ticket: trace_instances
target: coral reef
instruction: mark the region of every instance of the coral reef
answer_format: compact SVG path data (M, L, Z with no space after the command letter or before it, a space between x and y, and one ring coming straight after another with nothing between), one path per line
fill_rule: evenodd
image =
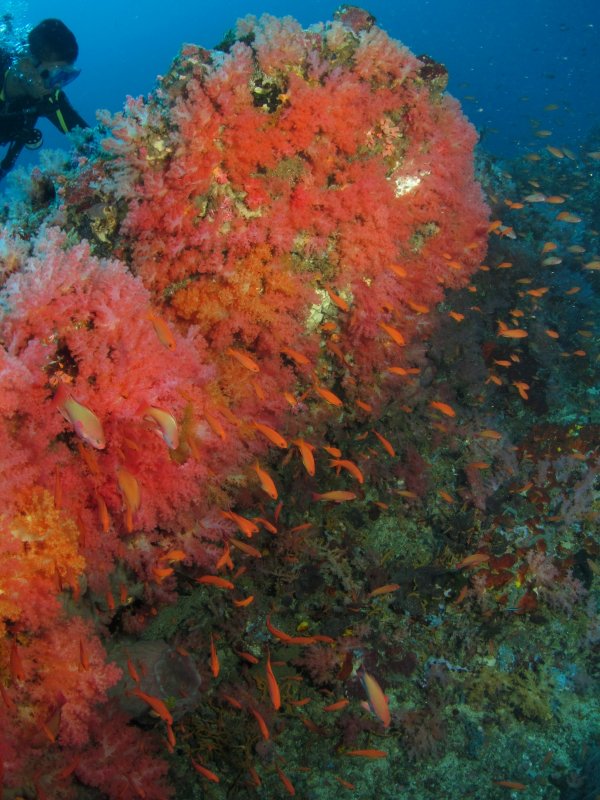
M593 364L599 352L591 318L598 260L586 252L594 235L583 187L568 218L547 211L568 175L549 166L537 199L530 192L532 161L507 175L491 162L479 168L494 221L474 170L475 132L446 90L447 70L429 56L416 57L380 29L369 12L345 4L330 22L304 29L292 18L245 17L214 51L186 44L150 97L129 99L120 114L101 113L94 136L82 136L67 159L54 159L28 177L15 175L19 195L2 213L0 253L0 772L5 798L129 798L328 796L343 789L362 799L503 797L510 788L554 800L595 785L596 748L585 754L600 713L594 694L598 641L598 427ZM573 245L563 228L587 219Z

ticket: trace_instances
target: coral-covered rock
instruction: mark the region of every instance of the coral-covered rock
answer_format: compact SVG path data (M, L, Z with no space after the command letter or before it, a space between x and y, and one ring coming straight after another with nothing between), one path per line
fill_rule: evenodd
M140 663L142 714L116 705L130 684L106 697L122 671L108 662L101 639L139 630L162 602L195 590L221 625L223 669L236 657L254 665L259 659L226 639L228 630L243 640L254 630L258 652L264 650L264 619L241 628L253 594L222 606L214 597L238 587L222 576L206 575L207 584L197 588L198 567L230 570L232 579L251 582L247 565L234 571L233 559L262 559L261 542L221 541L235 527L250 537L260 521L277 548L278 499L257 459L273 448L286 451L293 438L311 478L312 440L392 396L398 376L415 370L410 348L428 330L430 313L449 287L465 286L484 252L487 211L471 168L475 134L454 100L443 93L442 69L419 60L375 25L370 15L346 5L331 23L305 30L293 19L242 19L225 53L186 46L149 99L129 100L123 114L102 117L106 133L101 151L81 158L79 171L59 179L62 206L37 233L0 235L0 450L0 762L11 790L29 796L75 797L69 776L113 799L169 797L158 729L171 750L176 736L168 705L182 715L205 690L211 702L199 706L196 733L206 727L207 756L214 752L214 727L228 728L221 715L223 698L264 734L284 728L274 713L261 716L266 700L245 684L243 698L210 696L212 685L183 649L163 665ZM315 684L352 670L348 647L342 663L331 638L320 636L301 662ZM241 753L236 781L254 746L241 741L230 752ZM40 217L51 197L29 197ZM278 572L271 561L263 576L269 586ZM233 505L257 520L224 514ZM378 442L391 455L393 448L381 435ZM212 678L220 671L213 652ZM176 698L187 691L189 707Z
M209 346L222 352L232 345L251 352L260 365L255 387L240 391L227 358L217 359L218 383L227 406L248 414L282 411L275 400L292 385L293 376L281 363L282 348L294 346L309 357L320 380L342 382L347 399L385 383L386 367L404 364L402 345L422 331L429 310L442 299L444 288L464 285L484 252L487 210L473 177L472 153L476 135L455 101L430 83L431 59L425 64L375 26L346 24L349 6L336 22L318 29L302 30L295 21L249 17L237 24L237 40L226 55L186 47L152 98L133 102L111 122L113 135L104 145L116 159L106 168L114 177L105 187L130 203L121 231L121 244L131 255L132 267L154 294L168 296L172 317L182 329L197 325ZM333 340L336 358L325 345Z

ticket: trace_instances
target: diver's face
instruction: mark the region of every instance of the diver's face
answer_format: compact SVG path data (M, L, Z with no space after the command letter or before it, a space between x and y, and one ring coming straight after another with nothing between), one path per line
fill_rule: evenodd
M30 56L24 56L15 63L9 70L6 81L6 94L11 99L27 97L33 100L38 100L49 94L54 87L51 78L62 70L70 68L66 61L49 61L36 64Z

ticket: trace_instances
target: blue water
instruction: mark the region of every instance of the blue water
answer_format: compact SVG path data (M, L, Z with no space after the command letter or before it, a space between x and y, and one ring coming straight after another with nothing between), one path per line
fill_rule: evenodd
M462 0L403 0L399 2L374 1L366 4L383 28L417 54L426 53L447 65L450 75L449 91L460 99L468 116L482 133L486 149L501 156L510 156L548 144L576 149L600 119L598 88L600 81L600 4L591 0L512 0L467 4ZM286 1L232 0L228 3L190 2L165 3L161 0L110 0L85 6L73 0L34 0L2 4L15 9L20 22L33 25L49 15L61 18L73 31L79 41L81 77L66 91L74 106L93 125L97 108L120 110L127 95L147 94L153 88L156 76L165 72L183 41L212 47L241 15L264 13L295 16L304 26L331 18L337 5L312 0ZM65 146L64 139L42 120L46 146ZM552 137L542 140L534 135L536 129L552 130ZM21 164L38 156L22 155ZM556 110L544 111L548 104L560 106Z

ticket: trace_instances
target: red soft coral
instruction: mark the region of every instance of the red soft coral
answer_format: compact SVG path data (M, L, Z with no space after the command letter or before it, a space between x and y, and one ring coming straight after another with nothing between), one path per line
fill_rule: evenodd
M91 625L79 618L67 619L62 617L57 625L51 618L46 626L33 637L23 635L18 646L12 643L10 649L17 647L19 668L12 681L13 686L4 690L10 707L3 706L4 723L0 731L0 752L4 751L4 766L7 785L16 787L29 782L37 775L45 774L49 779L55 771L80 752L89 743L91 722L100 718L102 704L107 700L106 691L117 682L121 675L119 667L105 662L105 652L99 640L91 631ZM8 643L5 639L0 651L7 649Z
M442 299L444 287L464 285L484 251L487 211L473 177L472 154L476 134L455 103L422 77L420 61L375 26L356 32L338 22L317 31L304 31L294 22L267 17L245 19L238 28L253 44L236 43L228 54L209 61L188 48L144 112L152 124L129 128L129 148L112 169L134 164L139 171L138 191L122 230L136 270L155 293L173 290L173 304L182 320L198 325L210 348L242 345L261 357L261 366L280 376L279 391L290 390L290 374L280 370L278 351L283 340L290 346L309 340L312 353L319 344L314 322L334 317L339 327L338 344L348 356L344 367L357 387L381 385L386 365L402 363L402 351L388 343L380 322L399 328L407 341L423 330L427 311ZM254 255L268 248L271 269L287 276L292 302L286 305ZM348 310L340 315L323 290L329 285L348 300ZM218 387L226 397L232 384L224 361L219 366ZM240 398L242 407L229 406L250 415L257 398ZM114 122L118 133L131 119L126 113ZM187 92L172 95L187 73ZM156 157L142 159L150 146L161 147ZM320 371L328 379L334 365L322 363ZM401 264L405 279L389 268ZM175 126L165 127L168 110ZM149 143L148 127L158 131Z
M94 719L91 731L91 745L81 758L77 767L77 776L84 784L95 787L110 798L125 798L133 800L141 797L147 800L165 800L173 795L173 790L165 781L168 768L167 762L159 755L162 745L156 738L150 735L143 735L138 728L130 726L125 715L113 707L108 717Z

